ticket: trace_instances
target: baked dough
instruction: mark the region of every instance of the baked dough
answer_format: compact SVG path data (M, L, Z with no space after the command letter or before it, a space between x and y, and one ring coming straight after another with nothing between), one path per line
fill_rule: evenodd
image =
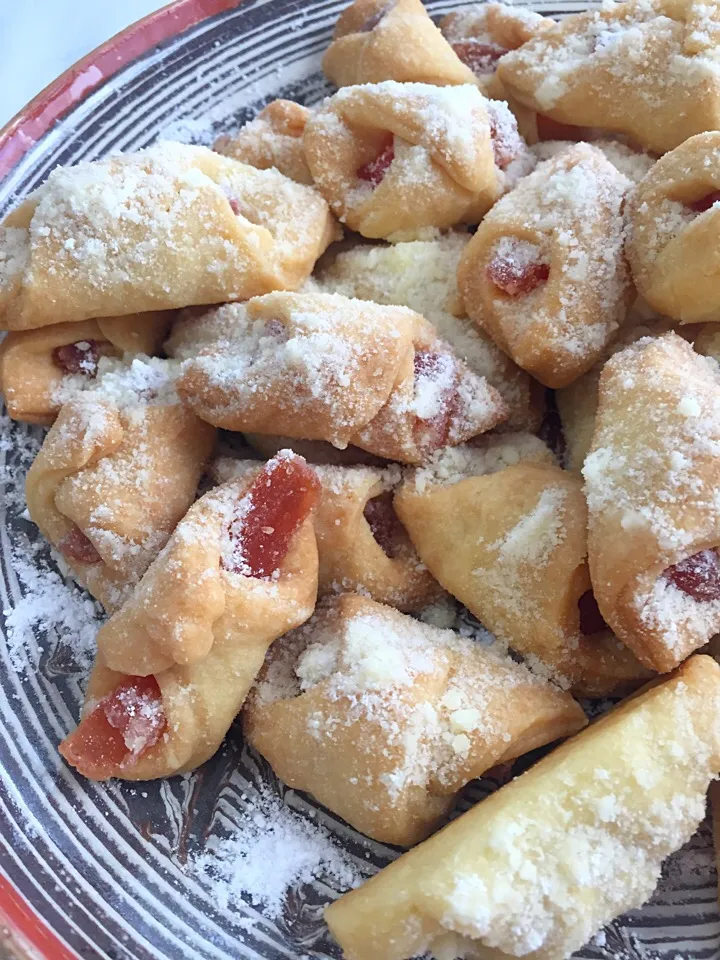
M306 158L317 187L341 222L368 238L415 239L429 228L447 228L461 222L477 223L496 200L517 179L516 167L526 170L533 160L505 103L486 100L475 86L437 87L426 84L387 82L344 88L321 105L307 122L304 139Z
M578 144L540 165L488 213L465 250L458 269L459 288L469 315L517 363L548 387L564 387L592 367L622 323L631 290L623 250L625 223L622 206L630 183L598 150L587 144Z
M27 476L26 494L30 516L53 546L61 553L78 580L110 611L119 607L166 542L195 497L197 485L214 442L215 430L179 404L172 386L172 371L167 361L135 358L128 367L117 361L103 361L97 385L72 398L62 408Z
M659 160L632 194L629 203L630 232L628 255L637 289L655 309L683 323L717 320L720 316L720 296L717 291L720 278L720 259L715 252L720 210L716 203L720 196L720 130L693 137Z
M440 335L473 372L484 377L498 391L509 410L508 420L499 426L501 430L537 430L541 422L544 403L543 389L523 371L481 330L467 318L457 285L457 264L471 237L466 231L454 231L433 239L382 245L361 244L339 253L316 272L316 279L322 290L385 304L405 306L421 314L434 325Z
M383 466L386 461L351 445L341 450L327 442L314 440L304 440L264 434L244 433L244 439L254 452L264 458L270 458L282 449L291 449L310 463L316 465L347 466Z
M648 678L648 672L616 641L594 608L587 558L587 512L580 479L548 463L523 462L483 476L484 462L479 461L474 475L448 480L425 469L409 476L394 498L396 510L426 567L448 591L468 607L490 632L580 695L603 696L632 689Z
M303 134L310 110L290 100L279 99L273 101L260 111L256 118L245 125L235 135L223 135L214 142L213 150L259 169L275 168L283 174L298 183L312 185L313 180L306 163L303 146Z
M10 332L0 344L0 389L3 393L8 413L12 419L46 425L53 423L62 404L74 391L74 387L82 388L85 381L96 376L100 356L118 356L125 352L152 356L158 354L174 316L169 310L126 317L109 317L72 323L59 324L34 330Z
M565 18L504 57L498 65L498 76L510 93L527 106L561 123L602 128L627 135L647 150L660 154L671 150L696 133L720 127L720 82L716 70L716 50L720 34L720 19L716 5L692 0L631 0L625 3L609 4Z
M611 139L594 137L590 141L593 147L601 151L607 159L615 166L618 171L634 183L639 183L647 174L657 161L657 157L647 152L634 148L623 142ZM572 147L578 138L574 141L569 139L561 140L554 139L536 143L530 148L539 161L548 160ZM591 139L587 137L582 137L582 141Z
M244 730L248 739L290 788L307 791L366 835L386 843L409 846L425 838L451 809L461 787L493 766L581 729L587 721L581 707L570 697L515 662L449 630L434 628L359 595L346 595L321 608L307 625L275 645L244 711Z
M98 659L90 679L83 716L91 716L99 700L136 677L109 669L108 660L155 676L157 705L165 719L164 735L147 749L135 749L121 764L112 764L96 746L90 756L82 727L61 744L61 754L84 775L96 780L114 776L134 780L152 779L192 770L215 753L246 697L271 642L307 619L314 609L317 585L317 555L311 517L304 520L293 536L284 559L272 577L265 579L235 571L224 563L231 546L228 527L252 480L251 476L212 490L192 507L127 604L100 630ZM130 750L133 745L128 735L124 744Z
M341 448L351 443L376 455L405 462L421 462L441 445L455 445L494 426L507 415L498 393L457 359L427 321L407 308L382 306L335 295L275 293L233 307L235 326L226 339L196 358L185 361L177 389L187 407L212 424L232 430L328 441Z
M720 544L720 507L717 496L720 432L720 378L715 361L700 356L677 335L670 333L660 338L641 340L609 359L600 378L598 413L591 451L583 467L589 510L589 562L596 598L605 620L643 663L660 672L670 670L720 630L720 577L716 549Z
M281 288L296 289L306 280L320 254L338 234L326 204L314 189L294 183L275 170L258 170L201 147L165 142L139 152L54 170L46 182L6 219L0 231L0 326L16 330L101 317L242 299Z
M720 769L720 669L709 657L695 656L674 675L626 701L444 829L326 909L325 917L347 960L404 960L429 952L433 957L497 960L511 956L547 960L566 960L613 918L648 901L656 885L664 859L688 841L704 817L706 787Z
M474 74L459 59L429 16L421 0L355 0L342 14L334 30L333 41L323 57L322 67L327 77L339 87L392 80L402 82L419 82L443 86L474 83Z

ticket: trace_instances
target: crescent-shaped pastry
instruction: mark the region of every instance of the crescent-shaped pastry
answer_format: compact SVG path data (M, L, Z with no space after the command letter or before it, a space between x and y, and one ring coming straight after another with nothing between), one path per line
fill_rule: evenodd
M0 387L11 419L46 425L53 422L63 402L97 374L100 356L118 356L125 352L153 356L159 352L174 315L169 310L124 317L109 317L71 323L58 324L34 330L9 332L0 345Z
M355 0L342 14L335 27L332 43L323 57L322 67L327 77L339 87L385 81L418 82L441 86L474 83L474 74L461 61L430 18L421 0Z
M110 611L119 607L166 542L195 497L197 485L214 442L215 431L178 402L167 361L135 358L128 367L110 360L94 386L64 404L28 473L26 491L29 515L70 566L78 580Z
M447 228L461 222L477 222L517 177L513 163L525 172L532 159L505 104L486 100L475 86L437 87L419 83L401 84L390 81L376 84L344 88L320 105L306 125L304 140L306 158L317 187L341 222L368 238L412 239L429 228Z
M631 290L623 250L625 223L622 206L630 183L598 150L587 144L578 144L540 165L488 213L465 250L458 269L459 288L469 315L516 363L547 386L558 388L567 385L595 364L623 320Z
M717 492L720 463L720 377L716 361L697 355L690 345L672 332L658 339L644 339L610 358L600 378L598 411L591 452L583 467L589 511L589 561L595 595L602 615L621 640L650 668L663 672L671 669L720 630L720 508Z
M720 208L716 205L720 197L720 130L695 136L660 159L631 195L628 206L630 223L628 255L635 283L642 296L658 311L684 323L716 320L720 314L720 296L717 291L720 278L720 259L717 255L717 234L720 227Z
M485 332L477 328L466 316L457 285L457 268L460 257L471 237L466 232L451 232L434 239L373 246L363 244L341 252L317 274L317 280L323 290L371 301L408 307L425 316L473 372L484 377L498 391L510 411L507 421L500 426L502 430L537 430L541 424L544 391L501 350Z
M47 181L5 220L0 230L0 311L2 326L13 331L65 322L242 299L281 288L295 289L305 281L321 253L338 233L325 201L311 188L293 182L275 170L258 170L202 147L164 142L140 152L53 170Z
M312 185L313 181L305 159L303 144L303 134L310 110L290 100L279 99L273 101L260 111L256 118L246 124L235 134L221 136L214 142L213 150L259 169L274 168L297 183Z
M98 658L91 676L81 722L60 746L61 755L82 774L98 781L114 777L135 780L150 779L191 770L214 754L238 712L273 640L310 617L315 604L317 583L317 553L310 514L317 491L315 477L301 459L288 452L257 468L255 475L214 489L193 506L126 605L99 631ZM116 671L107 664L126 665L124 671Z
M492 427L506 417L505 407L498 393L457 359L424 318L406 308L382 306L336 295L275 293L234 306L235 324L230 336L196 358L185 361L176 387L184 403L202 418L225 429L329 441L342 449L351 443L376 455L409 463L420 463L443 445L456 445Z
M274 647L244 712L244 731L250 743L267 759L280 778L291 788L307 791L361 832L382 842L406 846L422 841L451 810L461 787L494 766L580 730L587 722L583 711L570 696L518 664L456 633L425 624L359 595L351 593L321 607L311 621Z
M654 891L664 859L688 841L705 816L707 787L720 769L720 667L708 657L696 656L683 665L675 675L627 700L438 833L327 908L324 915L347 960L405 960L425 954L440 958L566 960L612 919L645 903Z
M671 150L696 133L720 127L720 80L716 73L716 49L720 34L720 16L715 5L692 0L632 0L628 2L609 4L565 18L506 56L498 63L498 76L510 93L527 106L561 123L602 128L627 135L647 150L660 154Z
M395 497L395 508L422 560L439 582L480 620L493 634L580 695L603 696L637 687L649 675L632 654L615 640L599 614L594 600L587 561L587 511L580 478L546 463L521 462L498 472L455 479L436 478L429 469L419 470L416 477L409 476Z

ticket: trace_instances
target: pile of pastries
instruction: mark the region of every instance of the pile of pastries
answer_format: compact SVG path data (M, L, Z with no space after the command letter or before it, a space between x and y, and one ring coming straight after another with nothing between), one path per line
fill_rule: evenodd
M339 90L312 109L280 99L212 149L165 141L139 152L55 170L0 226L0 382L11 418L50 427L26 481L29 513L65 567L107 610L79 724L60 744L60 754L86 778L142 780L187 772L211 757L241 710L246 737L288 785L307 792L370 838L415 849L327 909L328 926L350 960L405 960L427 951L438 958L569 957L607 922L651 896L665 858L689 839L704 816L707 789L720 770L720 668L710 654L720 622L720 10L717 0L628 0L555 21L520 8L490 2L447 15L437 27L419 0L357 0L341 15L322 66ZM466 783L502 764L509 783L438 833ZM452 629L461 603L496 640L490 645ZM590 727L577 697L621 700Z

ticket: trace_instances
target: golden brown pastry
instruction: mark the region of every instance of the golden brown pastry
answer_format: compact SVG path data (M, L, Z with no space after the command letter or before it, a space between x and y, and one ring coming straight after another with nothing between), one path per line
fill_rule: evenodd
M181 405L174 390L172 369L167 361L136 358L129 364L102 360L97 384L65 403L28 473L26 491L29 514L46 538L56 547L79 581L109 610L117 610L166 542L194 499L197 485L214 442L215 430Z
M429 16L421 0L355 0L342 14L334 30L333 41L323 57L323 69L328 78L339 87L392 80L402 82L419 82L443 86L475 82L473 73L458 57Z
M420 462L441 446L457 444L491 428L507 415L499 394L483 379L470 372L421 316L405 308L383 306L333 295L276 293L233 306L235 325L228 338L194 359L186 360L177 387L184 404L204 419L225 429L328 441L341 448L352 444L380 456L405 462Z
M306 158L317 187L341 222L368 238L413 239L429 228L446 228L461 222L478 222L499 196L534 162L519 134L514 120L505 104L486 100L475 86L437 87L419 83L405 84L390 82L344 88L323 103L308 121L304 138Z
M258 464L256 474L220 487L203 496L189 511L126 605L100 630L98 659L90 679L83 715L78 727L60 746L61 755L84 775L100 781L114 776L134 780L150 779L191 770L213 755L243 703L271 642L310 617L316 601L317 556L310 514L316 494L316 479L302 460L287 452L265 465ZM107 663L125 667L117 673Z
M632 0L624 3L611 4L569 16L502 58L498 65L498 76L510 93L527 106L561 123L597 127L628 135L641 146L661 155L697 133L720 126L720 82L716 70L716 48L720 34L720 17L716 5L692 0Z
M696 656L683 665L675 675L624 702L430 839L327 908L325 917L347 960L407 960L427 952L436 957L475 960L527 957L537 960L566 960L611 919L646 902L659 879L663 860L688 841L704 817L707 786L720 769L720 668L708 657Z
M303 134L310 110L289 100L279 99L273 101L260 111L256 118L245 125L235 134L221 136L214 142L213 150L259 169L274 168L297 183L312 185L313 180L306 163L303 146Z
M599 151L588 144L578 144L542 164L489 212L466 249L458 269L459 288L469 315L520 366L549 387L564 387L592 367L622 323L631 289L623 251L625 223L622 206L630 183Z
M449 630L434 628L359 595L349 594L321 607L311 622L273 647L244 713L244 730L248 739L289 787L308 791L360 831L382 842L408 846L425 838L451 809L461 787L495 765L581 729L587 721L581 707L568 695L515 662Z
M720 261L715 253L720 210L716 205L720 197L720 130L693 137L659 160L631 195L629 203L630 235L628 245L628 257L638 290L655 309L683 323L720 319L720 297L717 293Z
M376 302L408 307L425 316L473 372L484 377L499 393L509 409L508 419L499 428L503 430L536 430L540 426L543 406L543 390L503 352L485 332L477 328L466 316L457 285L457 264L471 237L468 232L450 232L430 240L395 243L391 245L361 244L341 252L319 270L316 278L322 290Z
M643 663L660 672L670 670L720 630L720 506L717 495L717 480L720 463L720 377L716 362L695 353L690 345L672 332L658 339L644 339L610 358L600 378L598 410L592 448L583 468L589 511L589 561L595 596L606 621Z
M96 377L100 356L118 356L124 352L154 356L159 352L174 315L169 310L132 316L101 318L73 323L63 323L33 330L10 332L0 344L0 386L10 418L45 425L53 423L62 404L74 391L75 386L81 389L85 381Z
M422 560L439 582L480 620L493 634L562 683L581 695L602 696L631 689L647 678L648 673L610 633L594 602L587 561L587 510L579 478L553 465L526 461L489 474L482 473L486 465L482 459L468 463L466 476L446 478L434 465L411 474L395 496L395 508Z
M258 170L201 147L164 142L139 152L54 170L46 182L6 219L0 230L0 262L5 261L0 280L0 325L12 331L94 318L242 299L281 288L295 289L308 277L318 257L338 234L326 204L314 189L292 182L275 170Z

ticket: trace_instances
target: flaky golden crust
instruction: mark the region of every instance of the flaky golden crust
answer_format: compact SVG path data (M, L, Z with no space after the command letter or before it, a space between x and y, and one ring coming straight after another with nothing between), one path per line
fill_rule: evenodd
M659 878L662 861L689 839L705 815L705 792L720 766L720 669L709 657L693 657L673 676L625 702L438 833L325 910L326 921L348 960L406 960L428 951L438 956L462 956L475 959L530 956L537 960L557 960L570 956L613 918L649 899Z
M438 581L465 605L493 633L522 654L542 664L580 694L601 696L632 689L649 676L627 649L622 648L607 630L598 629L590 635L582 634L579 601L591 588L588 569L586 532L587 512L579 478L548 464L523 462L487 476L471 476L450 484L422 482L411 476L395 496L396 510L420 556Z
M244 714L244 730L251 744L266 757L282 780L294 789L307 790L362 832L384 842L408 846L424 838L450 810L459 788L494 765L578 730L586 723L583 712L570 696L534 677L522 667L448 631L430 627L359 595L346 595L321 608L307 626L280 641L272 651Z
M584 467L589 510L589 561L595 596L606 621L642 662L659 671L669 671L720 629L718 602L699 602L675 586L663 573L670 567L720 543L720 511L717 500L717 445L720 441L720 378L714 361L701 357L675 333L653 340L642 340L610 358L600 378L598 410L592 448Z
M392 80L402 82L419 82L440 85L452 85L475 82L473 72L462 63L430 18L421 0L356 0L342 14L336 26L333 41L323 57L323 70L330 80L339 87Z
M305 281L319 256L338 232L324 200L311 188L294 183L275 170L258 170L204 148L166 142L141 152L54 170L47 182L7 218L0 230L0 240L7 266L0 288L0 308L4 328L18 330L93 318L241 299L280 288L295 289Z
M720 26L716 5L687 0L632 0L569 16L499 61L498 75L505 87L522 103L560 123L603 128L628 135L641 146L659 154L665 153L695 134L720 126L720 85L713 62Z
M623 202L630 183L599 151L587 144L577 144L542 164L489 212L468 245L458 267L458 283L469 316L521 367L549 387L564 387L593 366L622 322L631 290L623 250L624 229Z
M306 163L303 146L303 134L310 111L301 105L288 100L278 99L269 104L251 121L234 134L221 136L214 143L213 150L259 169L275 168L283 174L298 183L312 185L313 180Z

